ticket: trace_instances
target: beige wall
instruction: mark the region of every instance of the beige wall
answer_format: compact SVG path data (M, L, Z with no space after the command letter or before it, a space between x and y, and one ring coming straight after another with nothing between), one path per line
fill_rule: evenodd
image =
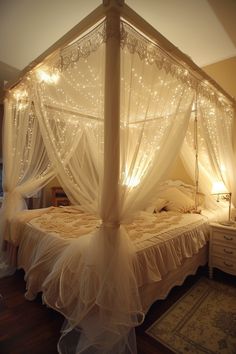
M202 69L218 83L226 92L236 99L236 57L233 57L228 59L218 62L214 64L203 67Z
M3 119L3 106L4 105L0 104L0 162L2 159L2 129L3 123L2 125Z
M221 61L217 63L204 67L203 70L215 80L222 88L236 100L236 57L233 57L226 60ZM234 127L234 135L233 144L236 151L236 116L235 114Z

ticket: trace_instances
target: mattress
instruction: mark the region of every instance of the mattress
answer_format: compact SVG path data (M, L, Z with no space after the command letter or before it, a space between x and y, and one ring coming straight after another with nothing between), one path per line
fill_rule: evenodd
M140 212L136 218L130 223L125 224L124 226L137 254L138 266L135 272L140 292L144 294L143 303L145 308L149 307L156 298L165 296L163 292L157 291L155 284L161 284L167 277L169 284L165 290L166 294L175 283L175 279L170 280L172 274L176 274L176 283L180 282L180 272L182 281L190 273L194 272L202 264L206 263L207 257L206 247L209 235L209 216L197 214L184 214L172 211L164 212L153 214L146 212ZM10 225L10 242L19 247L18 254L17 266L24 269L27 290L26 298L33 299L39 291L43 291L43 284L45 279L65 248L79 238L90 233L100 226L101 222L97 217L81 210L79 207L70 206L66 207L57 207L20 212ZM185 263L191 265L182 275L181 269ZM147 295L153 287L151 294Z

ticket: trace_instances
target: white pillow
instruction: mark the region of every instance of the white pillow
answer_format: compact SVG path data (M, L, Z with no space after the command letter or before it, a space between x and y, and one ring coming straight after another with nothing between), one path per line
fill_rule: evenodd
M177 211L185 213L185 212L189 212L195 209L195 205L194 200L189 197L185 194L176 188L175 187L171 187L160 192L159 196L169 202L167 204L165 207L166 210L173 211Z
M186 186L181 186L177 188L191 199L194 200L195 200L195 195L196 193L195 188L194 186L184 187ZM205 205L205 195L203 193L199 192L197 194L198 204L199 206L204 207Z
M190 199L194 199L195 193L195 187L193 186L186 187L182 185L178 187L178 191L179 190L189 197Z
M155 209L155 205L154 204L150 204L143 210L149 213L154 213Z
M154 201L149 205L145 208L145 211L152 213L156 213L160 211L166 207L168 203L168 201L164 199L160 198L159 198L155 201Z
M166 199L158 198L155 202L155 207L154 212L158 212L165 208L168 204L168 201Z

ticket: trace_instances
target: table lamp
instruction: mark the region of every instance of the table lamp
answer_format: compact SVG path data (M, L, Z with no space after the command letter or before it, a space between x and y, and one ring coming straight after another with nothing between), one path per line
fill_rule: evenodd
M232 193L228 191L223 182L222 181L218 181L213 183L212 188L211 194L216 195L217 195L217 202L219 202L221 198L222 199L228 202L229 204L228 220L220 222L220 224L227 226L233 225L236 222L232 221L231 220L231 205Z

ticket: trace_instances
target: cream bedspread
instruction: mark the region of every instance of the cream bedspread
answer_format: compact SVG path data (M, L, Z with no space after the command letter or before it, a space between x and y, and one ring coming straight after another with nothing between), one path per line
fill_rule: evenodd
M52 268L60 255L66 247L79 237L88 233L100 226L100 222L98 218L88 213L84 212L77 207L61 207L59 208L51 207L44 210L25 211L18 214L18 215L11 224L11 230L10 235L11 241L14 245L19 246L18 257L18 267L25 269L25 277L27 284L27 290L26 297L30 299L34 298L38 292L43 291L43 283ZM148 284L159 281L165 277L165 275L181 266L186 259L191 257L199 252L207 243L209 234L207 217L197 214L182 214L175 212L164 212L156 214L152 214L145 212L141 212L132 223L125 225L126 230L134 245L137 254L138 266L135 270L139 288Z

